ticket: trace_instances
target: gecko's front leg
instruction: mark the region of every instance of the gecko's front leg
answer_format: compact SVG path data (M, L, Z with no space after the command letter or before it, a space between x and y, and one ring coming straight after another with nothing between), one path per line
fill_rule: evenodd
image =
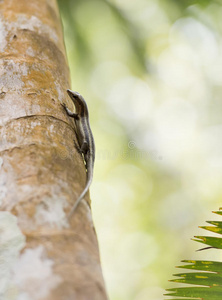
M66 105L65 103L60 104L63 106L69 116L75 118L73 119L78 119L79 117L77 113L70 112L72 111L70 110L69 109Z

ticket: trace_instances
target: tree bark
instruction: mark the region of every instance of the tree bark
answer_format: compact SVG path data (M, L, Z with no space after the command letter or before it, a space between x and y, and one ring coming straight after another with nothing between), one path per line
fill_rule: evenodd
M73 127L73 122L66 114L60 103L65 102L69 108L74 109L66 93L66 89L70 87L69 73L63 41L63 35L56 0L0 0L0 123L1 142L0 148L0 299L7 300L76 300L102 300L107 299L100 264L98 246L91 215L88 195L87 202L83 200L74 215L70 224L66 218L72 206L85 185L86 175L83 159L74 146L77 142Z

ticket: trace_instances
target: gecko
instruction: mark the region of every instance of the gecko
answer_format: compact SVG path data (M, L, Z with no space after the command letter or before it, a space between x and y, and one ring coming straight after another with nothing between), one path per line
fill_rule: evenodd
M73 206L67 218L70 219L80 202L86 194L91 184L93 178L93 174L95 157L95 145L93 135L90 126L89 121L89 117L88 108L85 99L77 92L71 91L73 90L68 89L67 92L74 104L76 112L74 113L68 109L68 108L64 102L62 105L65 109L67 113L70 117L74 118L76 129L77 138L80 148L80 150L84 158L87 175L86 183L85 187Z

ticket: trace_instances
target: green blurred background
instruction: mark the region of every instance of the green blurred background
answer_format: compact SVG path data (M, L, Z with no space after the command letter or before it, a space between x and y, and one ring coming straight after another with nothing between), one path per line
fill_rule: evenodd
M206 220L219 219L211 214L211 210L217 210L221 204L222 182L222 14L221 1L158 0L59 0L59 4L62 16L67 50L72 80L72 89L81 93L88 102L91 124L96 144L96 157L94 181L91 187L92 210L99 241L103 271L110 300L163 300L164 289L172 286L168 281L176 271L175 267L183 259L221 259L217 251L211 250L194 253L201 246L190 240L193 235L206 234L196 227Z

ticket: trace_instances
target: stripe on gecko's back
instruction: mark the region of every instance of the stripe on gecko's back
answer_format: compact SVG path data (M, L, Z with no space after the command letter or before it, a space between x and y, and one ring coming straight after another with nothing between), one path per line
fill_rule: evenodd
M80 128L83 140L85 140L87 142L89 150L92 156L92 160L94 163L95 157L95 147L93 138L88 118L85 118L85 117L81 119L81 123L79 124L81 128Z
M81 98L77 96L72 95L74 96L72 97L76 100L78 108L77 111L78 115L79 113L81 117L88 117L89 113L88 115L88 110L87 105L83 97L81 95Z
M82 119L81 117L81 122L79 124L81 128L81 130L80 128L83 138L83 140L86 140L89 146L90 140L89 142L90 138L88 133L89 129L89 126L88 119L84 117Z

